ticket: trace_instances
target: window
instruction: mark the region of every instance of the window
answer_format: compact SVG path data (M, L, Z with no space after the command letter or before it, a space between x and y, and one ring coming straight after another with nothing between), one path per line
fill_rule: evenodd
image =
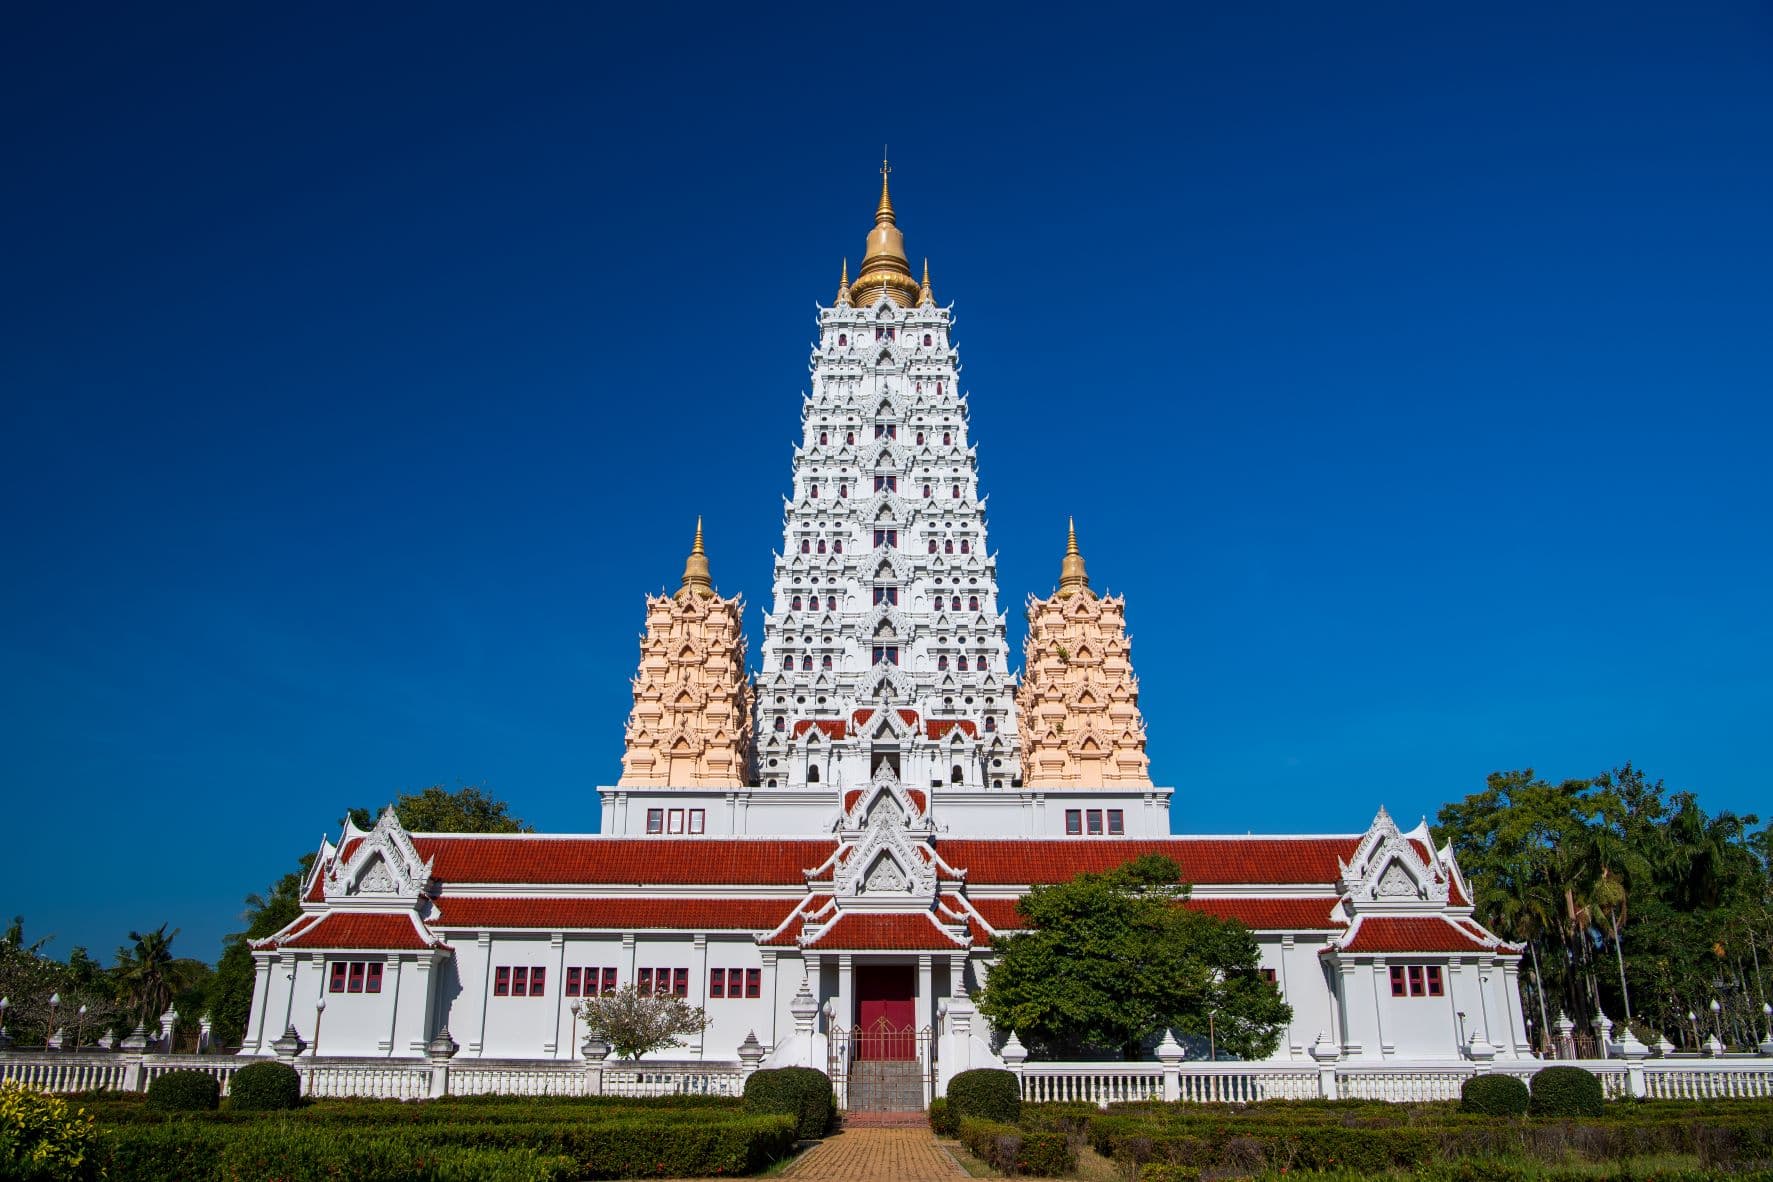
M887 491L896 493L896 476L888 475L877 475L874 479L875 492Z
M884 662L895 665L899 664L899 646L893 646L873 646L872 652L873 656L872 664L878 665Z
M951 498L956 499L960 498L961 494L961 489L959 483L952 486Z
M968 658L963 654L958 657L957 664L958 671L964 672L969 671L969 665Z
M951 606L951 610L959 611L961 606L961 598L957 595L952 597Z
M647 809L646 833L651 834L659 834L663 832L664 826L664 809Z
M827 542L823 539L819 539L816 545L816 552L820 554L826 553L827 549Z
M793 659L792 654L785 654L782 663L782 669L785 671L793 671Z
M812 658L810 654L803 656L801 662L801 669L804 671L811 671L813 667Z
M933 491L932 486L924 483L922 493L923 497L927 499L933 497Z
M847 346L847 334L842 334L840 333L838 337L838 346Z
M835 611L837 607L837 601L836 596L832 595L827 597L826 604L827 610L831 611Z
M509 996L511 984L511 969L507 967L500 967L495 970L494 996Z
M933 554L938 553L938 543L934 538L928 541L928 553ZM927 494L927 485L926 487L926 496Z
M978 596L974 595L969 597L968 604L969 610L975 611L979 610L980 602Z
M984 728L987 733L995 732L997 728L997 721L994 716L985 718L985 724Z
M954 543L952 539L945 539L943 545L943 549L944 553L954 553Z
M816 484L811 486L810 491L810 497L816 500L819 496L819 488Z
M777 716L774 721L774 731L781 732L785 730L785 717ZM651 831L649 827L649 832Z
M878 587L873 588L873 602L878 605L883 603L896 606L899 602L898 587Z
M898 531L894 529L875 529L874 534L874 544L877 548L881 547L896 548L898 544Z
M803 603L801 596L797 595L791 598L790 603L790 609L794 611L798 611L802 609Z
M1278 985L1276 969L1268 968L1260 968L1259 973L1262 980L1271 985Z
M874 438L879 439L884 438L896 440L896 425L888 424L877 424L874 429Z
M637 978L637 993L642 996L651 996L653 991L653 968L647 967L638 969Z
M939 655L937 661L937 667L938 671L946 671L949 667L950 663L948 655Z
M848 489L847 484L840 484L840 488L839 492L840 498L847 498L848 494Z
M637 992L644 996L669 996L688 997L688 968L657 967L653 968L642 968L638 970Z
M925 443L925 433L920 431L916 433L915 440L916 444L921 445Z
M1124 836L1124 811L1119 809L1111 809L1106 812L1108 834L1112 836Z
M944 432L942 441L944 445L950 445L952 442L952 434L949 432Z
M843 553L843 543L841 539L838 539L833 541L833 551L839 554Z
M688 996L688 968L675 968L673 974L672 995L680 998Z
M494 995L500 997L508 996L519 997L540 997L545 995L546 970L542 967L514 966L500 966L495 969L494 986Z
M668 819L668 834L683 834L685 826L685 810L677 808L669 810Z
M833 658L828 654L821 656L821 670L829 671L833 669Z
M1391 965L1389 971L1392 997L1440 997L1444 995L1443 969L1437 965Z
M811 553L811 543L809 539L803 538L801 542L801 553L806 554Z
M1082 811L1075 809L1065 811L1065 830L1068 835L1076 836L1082 834Z
M761 969L754 968L745 970L745 997L750 998L759 998L761 994Z
M846 444L855 444L855 436L853 431L846 433Z
M580 997L583 970L579 967L573 966L566 969L565 983L563 992L566 997Z
M828 433L823 431L819 432L818 440L819 444L823 445L828 443Z
M605 994L612 993L617 990L617 969L613 967L603 967L602 974L601 992Z
M708 995L710 1000L725 998L726 969L722 968L712 968L710 972Z
M1103 835L1103 818L1101 810L1090 809L1086 813L1087 827L1089 835Z
M689 809L688 814L688 833L693 834L703 834L705 830L705 809Z
M933 345L933 338L932 334L926 333L923 337L923 345L927 347Z
M530 968L530 996L537 997L543 996L545 992L545 968L539 966Z
M337 961L330 964L328 991L334 993L348 992L353 993L380 993L384 963L377 961Z
M965 554L970 552L970 544L968 540L964 539L959 542L960 553Z

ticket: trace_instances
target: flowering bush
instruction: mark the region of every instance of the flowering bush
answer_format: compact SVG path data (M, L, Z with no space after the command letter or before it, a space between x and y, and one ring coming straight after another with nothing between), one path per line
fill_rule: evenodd
M0 1177L27 1182L78 1182L103 1176L96 1154L97 1135L94 1120L82 1109L71 1109L67 1101L11 1081L0 1084Z

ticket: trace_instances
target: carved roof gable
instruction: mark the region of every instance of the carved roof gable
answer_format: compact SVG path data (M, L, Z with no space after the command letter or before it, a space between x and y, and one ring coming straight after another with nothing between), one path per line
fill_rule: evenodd
M358 842L348 858L334 860L327 872L324 885L327 902L333 902L348 898L355 902L385 901L410 906L424 892L431 878L432 862L420 860L411 840L390 806L383 813L372 830Z
M1449 896L1449 880L1423 854L1426 846L1401 833L1387 811L1382 807L1354 854L1346 863L1338 863L1343 892L1354 902L1407 903L1419 902L1446 904Z

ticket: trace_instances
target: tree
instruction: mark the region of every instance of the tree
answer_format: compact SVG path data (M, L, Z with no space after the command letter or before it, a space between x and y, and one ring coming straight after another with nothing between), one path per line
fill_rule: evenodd
M174 998L209 975L209 967L196 960L174 958L171 947L178 930L168 934L164 924L154 931L128 933L135 946L119 948L113 974L119 998L135 1018L153 1030L159 1015L171 1007Z
M998 1030L1013 1031L1036 1054L1071 1057L1110 1053L1133 1057L1164 1026L1204 1038L1212 1031L1218 1046L1241 1058L1259 1058L1271 1053L1292 1013L1276 989L1258 975L1258 949L1253 935L1240 924L1186 908L1188 892L1175 862L1160 855L1144 855L1106 873L1084 873L1065 883L1036 886L1018 903L1028 929L994 941L996 960L978 1004Z
M408 831L426 833L526 833L534 830L520 819L509 816L509 804L493 797L483 787L470 785L449 793L440 785L433 785L417 793L401 793L393 803L397 818ZM357 807L349 811L348 817L362 829L372 828L378 812Z
M710 1022L706 1013L675 996L644 995L631 985L585 1000L580 1015L589 1037L595 1037L607 1042L618 1057L633 1059L650 1052L684 1045L685 1039L704 1030Z

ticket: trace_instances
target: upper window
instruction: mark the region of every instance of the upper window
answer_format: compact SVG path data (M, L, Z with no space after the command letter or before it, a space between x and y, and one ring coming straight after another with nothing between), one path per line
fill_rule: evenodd
M652 808L647 810L646 821L646 833L651 834L661 834L664 830L664 810L660 808Z
M1392 996L1397 997L1440 997L1444 995L1443 969L1438 965L1392 965L1389 970Z
M925 333L923 339L923 344L927 347L933 345L933 334Z
M1101 810L1092 809L1086 811L1087 829L1089 835L1103 835L1103 816Z
M889 663L895 665L899 664L899 646L872 646L873 664Z
M1111 809L1106 812L1108 836L1119 836L1124 835L1124 811L1119 809Z
M1070 809L1065 811L1065 830L1068 835L1082 835L1082 811L1077 809Z
M334 961L330 966L329 992L372 993L380 993L384 966L382 961Z

